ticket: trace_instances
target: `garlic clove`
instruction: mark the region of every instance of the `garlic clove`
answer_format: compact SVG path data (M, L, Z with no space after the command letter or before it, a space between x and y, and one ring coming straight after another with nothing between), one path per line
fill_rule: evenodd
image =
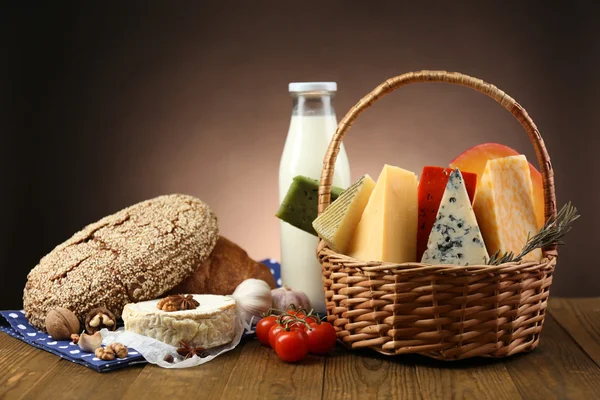
M101 347L102 341L102 334L98 331L91 335L84 332L80 335L78 343L77 343L81 350L92 353L98 348Z

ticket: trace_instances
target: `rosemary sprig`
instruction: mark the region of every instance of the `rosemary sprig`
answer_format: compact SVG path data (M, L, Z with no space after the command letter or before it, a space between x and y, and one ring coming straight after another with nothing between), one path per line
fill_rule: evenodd
M487 265L498 265L509 262L516 262L521 261L523 257L532 251L537 248L542 248L551 245L564 245L562 239L571 229L571 224L581 216L577 213L577 209L569 202L560 209L555 218L550 218L536 235L529 237L525 245L519 254L515 256L513 252L501 254L500 250L490 257Z

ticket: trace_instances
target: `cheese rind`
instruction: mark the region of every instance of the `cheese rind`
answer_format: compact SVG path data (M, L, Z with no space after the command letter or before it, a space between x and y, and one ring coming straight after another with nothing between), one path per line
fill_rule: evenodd
M522 250L529 236L532 236L538 232L533 202L533 190L528 161L523 155L489 160L481 178L481 183L477 189L474 204L474 210L487 247L488 253L492 255L499 251L503 254L511 251L517 254ZM542 256L540 249L536 249L525 256L523 260L540 260Z
M356 259L366 261L382 261L399 263L416 261L417 201L417 178L414 173L394 166L385 165L379 177L355 231L354 235L348 248L348 255Z
M154 300L137 303L130 303L124 306L122 315L125 325L125 330L144 335L174 346L179 346L181 341L207 349L215 347L231 342L235 336L235 326L236 304L233 298L215 295L193 295L194 299L199 302L200 306L193 310L185 310L170 312L157 309L158 300Z
M470 200L461 172L457 169L450 174L431 233L428 240L427 248L424 253L421 262L433 264L476 265L485 265L489 258Z
M373 190L376 184L369 175L365 175L340 195L340 197L328 206L326 210L314 220L312 224L315 230L324 241L334 250L341 253L345 253L352 238Z

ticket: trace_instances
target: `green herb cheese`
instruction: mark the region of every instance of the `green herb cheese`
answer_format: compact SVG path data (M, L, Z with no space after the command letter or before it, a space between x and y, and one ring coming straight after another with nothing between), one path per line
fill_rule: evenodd
M318 236L311 223L317 218L318 212L318 195L319 181L300 175L294 177L289 189L276 215L280 219L304 231L316 236ZM331 202L335 201L345 189L333 186L331 188Z

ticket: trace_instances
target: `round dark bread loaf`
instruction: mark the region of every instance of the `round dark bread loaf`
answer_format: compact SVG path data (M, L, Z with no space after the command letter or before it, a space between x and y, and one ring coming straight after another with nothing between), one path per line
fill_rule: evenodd
M210 255L218 239L217 218L207 205L198 199L190 196L176 194L162 196L133 205L86 227L41 259L38 265L30 271L24 292L23 303L26 316L32 325L43 330L46 315L52 308L61 307L70 309L82 322L89 311L97 307L105 307L119 317L125 304L157 298L177 285Z

